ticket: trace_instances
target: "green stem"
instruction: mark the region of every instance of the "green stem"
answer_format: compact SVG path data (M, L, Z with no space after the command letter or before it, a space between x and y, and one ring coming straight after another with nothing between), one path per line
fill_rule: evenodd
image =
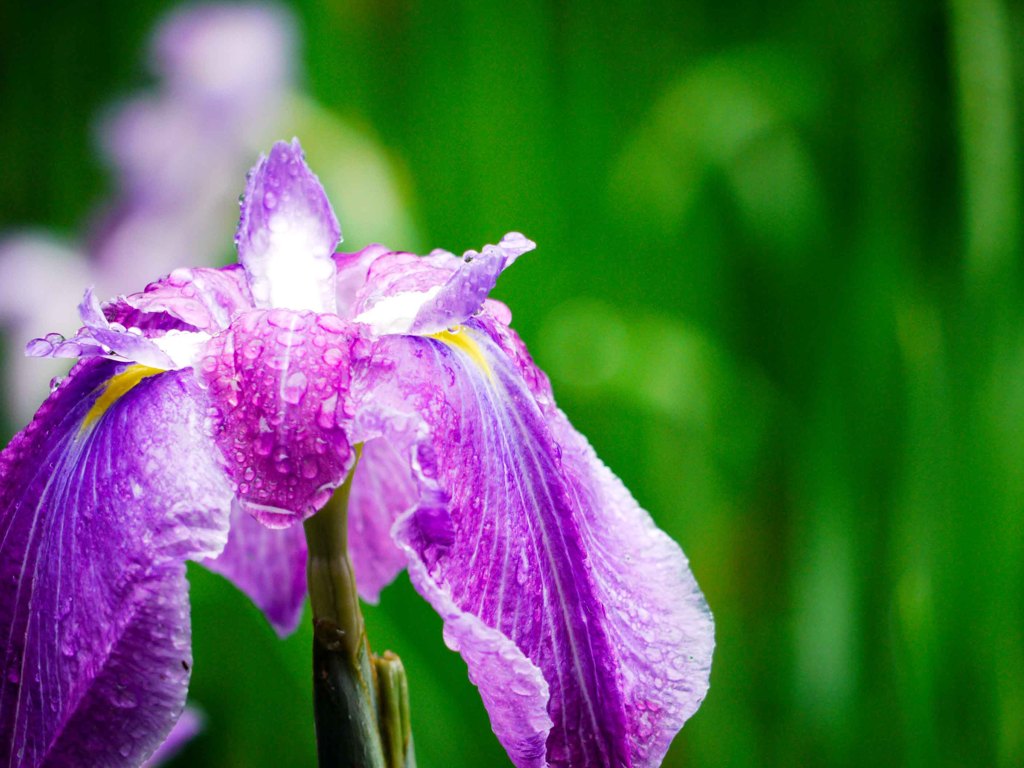
M314 710L319 768L416 768L412 751L407 688L404 669L398 657L389 652L378 658L371 653L360 608L354 574L347 548L347 508L355 469L355 464L344 483L318 513L304 523L308 551L307 576L314 623L313 663ZM356 446L356 465L361 454L361 446Z

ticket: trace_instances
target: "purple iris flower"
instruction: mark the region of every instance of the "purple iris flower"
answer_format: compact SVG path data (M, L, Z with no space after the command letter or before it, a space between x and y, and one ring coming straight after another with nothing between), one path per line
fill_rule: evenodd
M0 692L0 765L137 765L157 747L182 711L192 661L184 560L203 560L250 595L281 633L295 628L304 596L305 543L298 523L322 507L361 455L349 499L349 543L362 596L371 601L405 567L415 588L443 616L445 642L464 657L500 741L516 766L650 766L659 764L675 734L706 694L713 646L713 621L681 549L654 524L554 404L549 384L511 328L508 308L487 296L502 271L535 245L518 233L460 257L439 250L421 258L374 245L352 254L334 253L341 231L321 186L295 142L276 144L250 175L236 239L240 264L218 269L181 269L137 292L101 305L89 291L80 307L84 326L72 340L52 335L28 345L35 356L69 356L81 359L0 457L0 628L6 633Z

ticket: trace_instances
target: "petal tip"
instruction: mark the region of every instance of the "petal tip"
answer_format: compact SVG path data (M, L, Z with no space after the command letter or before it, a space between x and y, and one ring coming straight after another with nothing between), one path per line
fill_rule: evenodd
M333 309L323 286L330 282L334 268L332 256L341 239L341 228L322 185L305 161L303 150L296 137L291 142L277 141L268 155L262 156L249 174L246 190L240 201L241 211L235 238L239 259L249 276L254 298L258 305L329 311Z

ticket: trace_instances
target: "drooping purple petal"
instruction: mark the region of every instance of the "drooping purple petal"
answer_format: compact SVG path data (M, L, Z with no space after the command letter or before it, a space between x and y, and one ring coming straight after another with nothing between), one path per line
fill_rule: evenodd
M214 435L243 508L268 527L284 528L315 513L342 481L354 457L345 429L348 418L345 410L350 376L348 362L354 335L337 316L277 309L250 311L239 316L227 331L213 338L199 367L202 385L208 389Z
M391 528L401 514L413 508L417 499L417 490L408 460L397 455L392 447L383 438L370 441L364 445L361 461L353 479L348 508L349 549L360 597L371 603L376 603L383 588L392 582L406 565L406 557L396 545L391 535Z
M555 404L548 379L534 364L519 336L508 328L505 316L486 313L480 322L525 383L543 413L560 454L563 470L575 507L583 513L582 530L587 540L597 591L611 618L609 632L619 653L627 711L635 713L630 726L633 766L660 765L676 731L697 711L708 689L714 642L713 618L680 547L656 525Z
M211 440L205 437L202 395L188 373L157 371L96 358L81 362L41 408L33 422L0 455L0 626L5 629L0 684L0 765L137 765L163 740L182 710L191 664L187 592L183 559L217 556L226 541L230 490Z
M367 368L356 377L356 438L381 434L400 455L411 456L420 487L420 506L399 521L394 532L409 556L412 582L446 620L446 641L462 651L490 712L495 732L517 765L541 765L531 746L543 740L549 765L656 766L680 724L695 710L706 690L712 642L712 623L682 554L601 465L552 404L544 377L507 341L509 332L486 316L459 331L432 338L390 337L379 340ZM508 641L546 680L551 698L544 697L513 653L486 641L487 628ZM539 710L550 716L550 731L532 714Z
M341 238L340 227L320 182L306 164L298 140L294 139L291 143L277 142L267 157L262 157L251 173L242 203L240 220L236 238L239 260L246 270L256 306L327 312L336 311L334 283L335 265L332 255Z
M56 740L45 753L45 766L134 765L158 746L181 712L188 686L192 663L188 587L183 562L168 562L153 567L148 577L139 581L131 597L135 604L123 628L107 651L100 667L58 732ZM16 744L21 743L22 731L15 731ZM41 763L18 761L17 765L36 765ZM31 735L25 733L23 738L31 744Z
M550 408L546 413L552 433L562 450L562 465L574 505L582 514L581 526L591 561L595 590L608 616L608 631L617 653L633 766L659 766L676 732L698 709L708 690L714 640L713 619L680 547L657 526L560 411Z
M489 625L472 611L463 609L454 600L449 587L432 575L422 554L438 547L436 536L424 535L422 524L414 515L408 515L397 524L396 536L410 556L409 567L411 581L444 620L444 639L449 648L461 654L467 664L470 679L478 688L491 720L493 730L514 764L520 768L546 768L546 742L553 724L547 709L550 696L549 685L541 669L529 659L511 638Z
M220 556L202 563L208 568L228 578L262 610L279 635L286 636L295 630L300 619L306 592L306 544L302 528L296 525L283 530L271 530L235 504L232 509L228 542Z
M430 334L460 324L479 311L501 272L522 254L535 248L535 244L519 233L510 233L497 245L486 245L482 252L468 251L460 258L444 251L437 251L423 257L397 252L384 253L370 265L366 282L357 293L353 308L355 321L370 326L375 334Z

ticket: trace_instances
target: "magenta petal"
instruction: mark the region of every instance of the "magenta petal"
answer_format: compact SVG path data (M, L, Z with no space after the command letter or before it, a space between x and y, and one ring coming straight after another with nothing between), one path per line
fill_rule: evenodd
M268 527L283 528L314 514L342 481L354 457L345 430L348 418L345 410L349 384L349 359L353 336L337 316L277 309L267 311L257 310L240 315L227 331L211 339L199 368L202 385L209 390L214 435L243 508Z
M384 434L400 455L411 456L421 492L417 508L401 518L394 532L410 557L412 583L446 620L446 639L462 652L492 716L492 727L518 766L538 764L530 746L543 737L549 765L656 765L681 724L695 709L706 692L712 642L712 622L680 549L660 531L599 462L553 406L543 375L524 357L508 331L485 317L490 335L479 322L441 339L387 338L378 341L369 373L356 377L367 396L359 402L356 433ZM485 642L482 626L501 636L542 675L551 696L546 702L515 655ZM539 717L515 717L540 707L551 717L549 733Z
M166 277L147 286L143 292L127 295L105 307L107 319L125 326L149 328L148 318L165 314L196 330L210 332L226 329L235 316L254 307L243 268L237 264L218 269L204 268L176 269Z
M437 544L424 537L412 514L399 521L396 534L410 556L410 578L417 589L445 620L444 635L447 646L462 655L467 664L470 679L478 688L491 719L493 730L517 768L543 768L546 764L546 740L553 724L547 711L549 687L542 672L509 637L488 625L474 613L460 608L453 599L449 589L429 572L422 553Z
M336 308L334 286L335 266L332 255L341 238L340 227L320 182L306 164L299 142L296 138L290 143L276 142L268 157L263 157L251 172L243 200L236 238L239 260L246 269L256 306L333 312Z
M188 604L183 559L215 556L225 544L231 491L218 462L216 448L205 434L202 395L188 374L175 372L133 378L139 368L92 358L79 364L40 409L32 423L0 454L0 626L7 627L0 685L0 765L137 765L163 740L183 708L190 667ZM124 392L105 406L97 404L114 375Z
M300 619L306 592L306 543L301 526L292 526L283 530L273 530L262 524L236 504L232 509L229 538L223 552L216 559L205 561L203 565L229 579L261 609L279 634L284 637L294 631Z
M99 302L90 288L86 293L79 308L83 323L90 337L123 359L156 368L171 369L176 367L174 361L150 339L139 333L130 332L122 326L112 326L103 313Z
M398 456L390 445L383 439L374 439L364 445L361 461L355 473L349 501L349 548L360 596L369 603L376 603L383 588L392 582L406 565L406 557L396 545L391 535L391 529L396 519L415 505L417 498L417 490L408 460Z
M356 293L352 309L355 321L370 326L375 334L430 334L458 325L479 311L502 271L516 260L518 256L535 248L535 244L519 233L510 233L497 245L486 245L482 252L468 251L460 258L444 251L437 251L422 257L400 252L386 252L370 264L365 283Z
M519 233L509 233L496 245L486 245L480 254L470 251L465 253L458 268L440 289L434 298L420 309L409 332L420 334L437 332L461 323L468 319L481 308L489 293L494 287L501 272L509 266L522 254L532 250L536 247L534 243Z

